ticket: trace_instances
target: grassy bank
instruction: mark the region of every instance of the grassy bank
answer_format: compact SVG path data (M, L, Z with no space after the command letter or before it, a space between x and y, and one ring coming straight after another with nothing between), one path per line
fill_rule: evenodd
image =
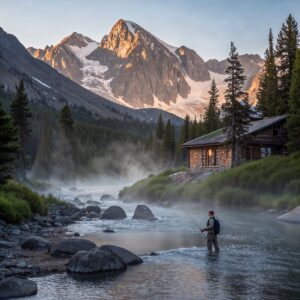
M62 202L50 195L48 196L44 196L40 195L26 187L14 181L10 181L4 185L0 185L0 218L8 222L15 223L19 222L25 218L31 217L32 213L37 213L41 215L46 215L48 210L48 205L52 203L60 203Z
M212 203L224 206L272 208L281 209L290 209L300 204L300 152L286 157L274 156L250 163L212 175L204 181L185 184L176 184L171 181L169 175L175 172L171 170L156 176L151 176L134 184L130 187L124 188L120 193L120 198L137 199L142 199L146 201L159 202L186 201L201 202L207 204Z

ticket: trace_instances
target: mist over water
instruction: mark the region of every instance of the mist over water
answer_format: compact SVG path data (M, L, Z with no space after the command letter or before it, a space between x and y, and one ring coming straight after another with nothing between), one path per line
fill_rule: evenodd
M84 202L94 200L101 202L101 210L113 205L119 205L125 210L128 218L123 220L83 220L69 226L68 231L78 232L84 237L95 241L98 245L113 244L124 247L142 256L144 263L140 265L129 267L125 272L117 273L96 274L91 276L71 276L67 274L58 274L34 279L38 284L38 294L30 299L146 299L281 299L300 299L300 233L299 226L280 222L272 215L244 210L215 208L217 216L222 225L219 241L221 251L219 255L207 255L205 239L198 229L206 225L207 218L207 208L195 205L184 205L176 207L164 208L153 205L148 205L159 220L151 221L131 220L132 216L137 203L124 203L116 199L100 201L101 196L108 193L116 196L122 187L130 183L127 179L99 181L77 182L70 191L69 186L61 189L59 193L61 198L68 200L78 197ZM104 228L114 229L115 233L103 233ZM151 256L149 252L155 252L156 256Z

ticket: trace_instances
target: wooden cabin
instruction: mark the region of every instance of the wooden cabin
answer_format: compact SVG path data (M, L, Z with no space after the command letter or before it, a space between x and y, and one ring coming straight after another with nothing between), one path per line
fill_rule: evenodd
M265 118L261 120L251 122L246 134L243 142L239 147L239 162L244 163L260 159L272 155L283 155L287 153L286 147L287 137L287 131L284 126L286 122L287 116L274 116L276 117ZM188 165L192 170L204 168L217 169L223 169L231 167L232 162L231 147L224 128L210 133L187 142L182 145L188 152Z

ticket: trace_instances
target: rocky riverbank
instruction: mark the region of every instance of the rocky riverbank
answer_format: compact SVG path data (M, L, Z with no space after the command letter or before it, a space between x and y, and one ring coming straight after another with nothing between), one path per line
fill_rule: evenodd
M103 245L99 248L94 242L80 238L78 233L74 232L67 232L66 226L80 220L108 219L113 220L120 220L128 217L125 212L120 206L110 206L103 213L98 205L91 205L83 208L79 208L73 204L68 203L64 204L53 204L49 206L47 217L35 214L29 219L23 221L19 224L10 224L0 219L0 300L4 294L5 298L27 296L37 293L37 287L34 281L28 280L27 278L62 272L89 273L119 270L117 271L125 270L127 266L142 263L142 259L129 251L123 248L111 245ZM145 220L152 221L156 219L150 209L144 205L138 205L133 215L133 219Z
M49 205L49 212L47 216L41 216L37 214L19 224L9 224L0 219L0 279L10 276L32 276L48 274L48 273L65 271L66 258L53 258L48 252L50 245L62 239L67 237L65 226L70 224L75 221L81 216L77 214L82 210L73 205L69 204L67 205Z

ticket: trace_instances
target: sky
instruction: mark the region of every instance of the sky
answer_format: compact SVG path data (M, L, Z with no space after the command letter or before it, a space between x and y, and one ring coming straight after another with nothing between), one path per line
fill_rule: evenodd
M26 47L32 46L38 48L43 48L47 45L56 44L66 36L74 32L78 32L99 42L104 35L108 33L116 21L121 18L135 22L169 44L177 47L184 45L195 50L205 60L212 58L223 59L228 56L230 41L234 41L239 53L259 53L262 57L267 46L267 39L269 28L272 28L275 39L282 24L290 13L300 22L300 0L105 0L0 0L0 25L6 32L14 34Z

